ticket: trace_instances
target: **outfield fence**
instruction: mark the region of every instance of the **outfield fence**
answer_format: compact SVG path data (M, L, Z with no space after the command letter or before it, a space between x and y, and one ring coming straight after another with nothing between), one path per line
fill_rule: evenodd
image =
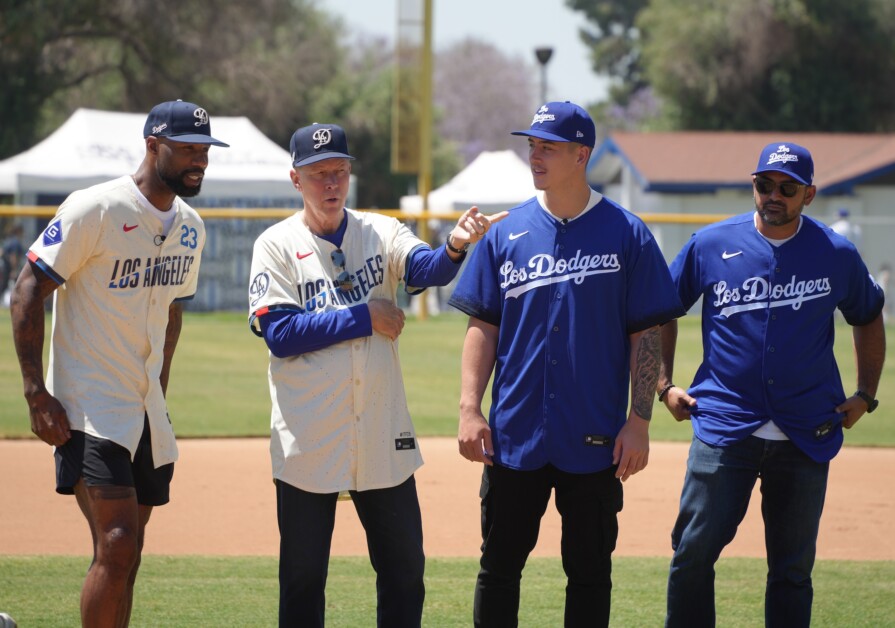
M247 295L253 243L264 230L295 212L294 208L273 209L269 208L199 208L198 212L206 223L207 240L202 259L198 292L187 308L194 311L243 311L247 306ZM693 232L702 226L727 218L728 214L692 213L640 213L639 217L649 225L669 263ZM895 239L895 219L888 217L855 217L853 222L862 227L864 244L862 248L869 270L887 284L884 268L895 265L895 253L891 244ZM35 240L55 213L56 206L0 205L0 234L8 234L13 226L22 226L21 242L25 249ZM397 210L371 210L405 221L421 238L435 245L440 245L461 213L410 213ZM422 316L441 311L452 285L438 290L430 290L426 299L417 297L412 300L402 293L400 304Z

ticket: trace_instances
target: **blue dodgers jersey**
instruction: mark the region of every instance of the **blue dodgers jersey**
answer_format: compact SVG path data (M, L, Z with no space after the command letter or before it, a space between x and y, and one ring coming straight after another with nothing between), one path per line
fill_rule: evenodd
M750 212L707 227L694 234L670 266L684 306L689 308L702 296L702 329L703 359L689 391L698 401L692 415L694 434L706 443L723 446L747 437L770 418L801 450L820 463L834 458L842 443L841 416L833 409L846 398L833 352L835 310L839 308L850 325L871 323L881 312L884 298L853 245L814 219L805 216L798 234L777 248L758 233Z
M576 473L594 472L611 467L614 439L627 418L630 369L630 335L684 314L666 264L650 232L637 217L605 198L579 217L565 224L546 212L534 198L511 210L507 218L493 225L483 240L476 245L449 303L469 315L499 326L499 333L489 421L492 431L495 462L513 469L533 470L550 463L564 471Z

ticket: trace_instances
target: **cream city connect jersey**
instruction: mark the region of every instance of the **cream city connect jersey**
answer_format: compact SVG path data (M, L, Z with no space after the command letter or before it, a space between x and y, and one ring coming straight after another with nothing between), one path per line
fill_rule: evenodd
M65 406L72 428L125 446L133 456L143 431L145 411L151 427L153 456L156 467L177 460L177 449L160 382L169 307L173 301L190 298L195 293L205 235L204 225L198 214L178 197L174 203L175 219L166 237L161 236L161 222L149 212L148 202L139 191L130 175L71 194L29 250L29 258L61 285L54 293L53 329L47 380L48 389Z
M365 490L394 487L409 477L422 463L405 397L397 343L375 332L370 336L334 344L322 349L287 358L270 357L269 380L272 403L271 446L273 477L305 490L326 493L352 489ZM268 229L255 241L249 295L251 319L275 308L294 309L307 316L350 307L378 297L394 301L410 251L425 244L398 220L380 215L346 210L348 221L341 248L345 258L345 268L353 277L353 290L343 293L335 282L338 272L330 257L336 246L313 235L305 224L302 211Z

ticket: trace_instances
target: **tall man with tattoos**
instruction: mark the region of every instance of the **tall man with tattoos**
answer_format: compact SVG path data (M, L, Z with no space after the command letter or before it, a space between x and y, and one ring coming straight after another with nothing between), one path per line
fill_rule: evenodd
M204 224L198 214L181 199L199 194L211 146L228 146L212 137L209 116L203 107L187 102L170 100L151 109L143 129L145 156L136 173L72 193L27 253L28 262L17 279L11 306L13 331L33 433L55 448L57 493L73 495L88 522L93 542L93 558L81 592L81 621L84 626L127 626L145 531L153 507L167 503L177 449L165 398L171 363L181 328L182 302L194 297L205 238ZM46 383L43 376L44 302L52 294L54 306L50 359Z
M553 490L563 526L562 555L566 577L565 626L606 626L610 615L611 559L618 533L617 515L622 507L622 482L643 469L648 462L648 431L659 364L659 325L684 314L667 267L653 236L636 216L589 188L586 169L595 141L595 125L585 110L569 102L549 102L538 110L529 129L513 133L528 137L529 159L537 195L515 208L478 243L449 303L470 316L463 350L459 429L459 452L469 461L485 463L481 491L483 545L474 603L474 621L477 626L516 626L521 574L527 558L537 541L540 523ZM489 420L483 416L482 401L493 370L494 376ZM629 380L632 403L628 410Z

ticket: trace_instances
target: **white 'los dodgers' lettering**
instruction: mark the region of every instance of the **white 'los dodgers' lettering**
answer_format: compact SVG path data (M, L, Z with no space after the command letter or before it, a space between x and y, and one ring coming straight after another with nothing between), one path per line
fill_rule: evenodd
M538 254L531 257L527 264L527 268L516 268L511 260L506 261L499 270L502 280L500 285L503 290L509 288L505 295L506 299L515 298L528 291L538 287L564 281L573 281L577 284L581 284L585 278L592 275L615 272L619 272L621 268L617 253L587 255L578 250L573 257L568 259L562 258L557 259L548 254Z
M789 306L796 310L800 309L803 302L827 296L832 292L830 277L825 277L808 280L798 280L794 274L788 283L771 284L767 279L760 277L751 277L743 281L741 288L742 292L738 288L728 289L727 283L722 280L712 286L713 293L716 297L713 305L717 307L725 306L729 303L741 303L722 308L720 315L724 317L749 310Z

